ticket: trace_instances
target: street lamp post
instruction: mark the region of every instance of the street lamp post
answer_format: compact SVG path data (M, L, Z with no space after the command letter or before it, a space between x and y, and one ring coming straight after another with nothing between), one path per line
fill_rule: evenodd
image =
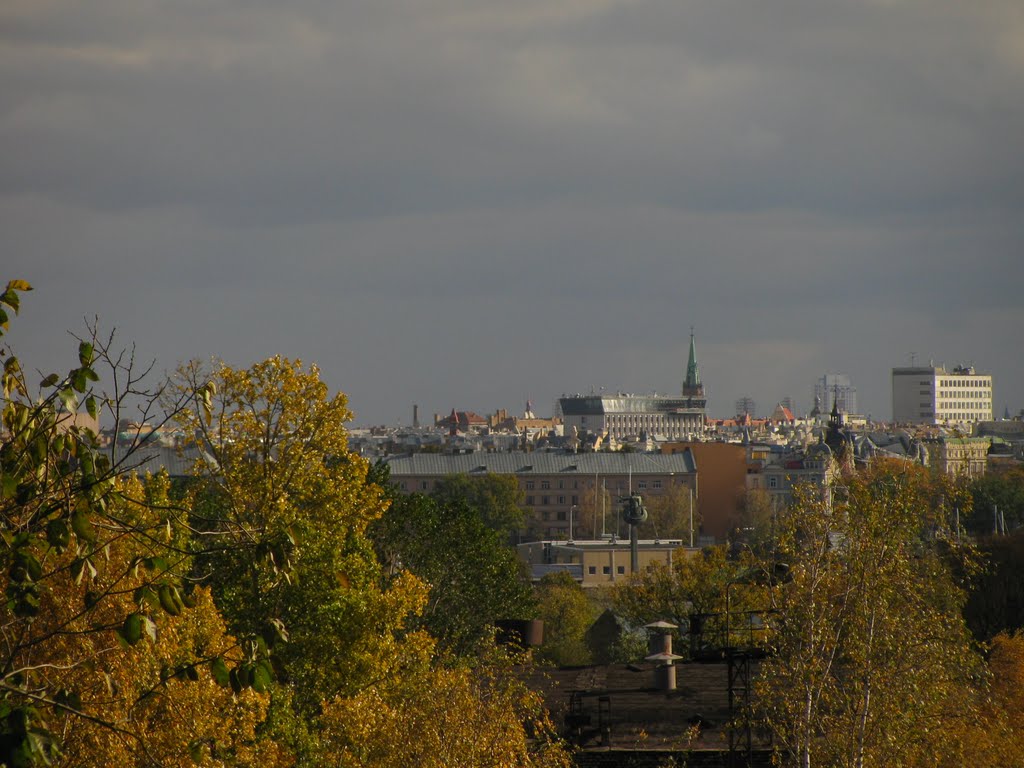
M568 541L571 543L573 540L573 517L574 511L577 507L577 505L571 505L569 512L569 532Z
M639 573L638 554L638 536L637 527L648 518L648 513L642 502L642 497L636 493L626 497L621 497L620 501L624 504L621 518L629 525L630 533L631 567L631 573Z

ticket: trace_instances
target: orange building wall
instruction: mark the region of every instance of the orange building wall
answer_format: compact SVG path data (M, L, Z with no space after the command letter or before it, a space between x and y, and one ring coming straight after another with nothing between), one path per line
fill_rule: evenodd
M662 453L673 454L688 449L692 451L696 463L698 495L697 506L702 522L702 532L706 535L713 535L717 543L724 543L732 529L740 524L743 500L746 488L747 463L745 446L732 443L702 442L665 443L662 447Z

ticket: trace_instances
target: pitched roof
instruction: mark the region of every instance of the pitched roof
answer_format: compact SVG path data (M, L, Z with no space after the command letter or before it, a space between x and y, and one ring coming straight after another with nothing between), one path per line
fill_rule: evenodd
M686 450L675 454L613 453L572 453L538 452L477 453L456 455L419 453L385 458L393 477L414 475L441 476L453 474L529 474L538 475L565 474L589 476L613 474L658 475L691 473L697 471L692 451Z

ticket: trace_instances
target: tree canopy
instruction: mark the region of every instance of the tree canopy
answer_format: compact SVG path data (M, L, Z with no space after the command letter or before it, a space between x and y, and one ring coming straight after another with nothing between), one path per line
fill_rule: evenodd
M6 599L0 621L0 764L15 768L34 765L315 766L335 764L378 766L406 764L410 745L400 725L366 731L369 715L400 717L433 734L428 749L439 766L454 744L472 765L564 765L567 757L538 708L540 702L510 675L510 661L494 651L453 667L424 627L429 585L408 570L384 572L367 535L368 526L385 512L390 500L369 475L366 462L348 452L344 422L350 417L343 394L331 396L314 366L276 357L247 368L184 366L174 384L146 388L132 352L119 352L93 329L79 341L78 362L66 375L45 375L33 386L5 339L28 283L13 280L0 297L0 331L4 396L0 436L0 583ZM166 476L138 477L143 442L107 449L99 442L98 417L120 420L128 411L159 426L175 420L200 451L193 479L183 488L173 487ZM460 506L455 532L467 543L478 532ZM104 369L114 386L101 391Z
M536 609L531 588L525 577L523 565L514 551L495 530L487 526L479 509L472 506L476 494L460 500L451 488L438 496L394 492L387 512L370 527L370 534L382 562L391 578L407 570L429 585L429 593L419 624L438 640L441 650L461 655L474 652L481 641L490 640L495 619L532 618Z
M224 754L237 755L265 703L257 695L237 700L226 689L231 674L252 661L226 632L206 593L193 592L186 578L190 563L187 523L179 508L169 502L166 479L137 480L133 470L141 459L138 444L122 452L102 449L95 426L101 414L118 420L134 400L133 411L144 419L156 414L163 387L149 389L132 353L115 348L112 336L102 337L94 326L78 342L78 364L63 375L49 373L34 387L7 343L10 309L17 313L27 282L14 280L0 297L0 356L4 356L2 434L0 441L0 579L5 595L0 652L0 761L10 766L46 764L63 759L101 763L100 754L121 756L115 762L172 762L210 755L206 739L215 741ZM181 407L181 398L164 400L172 412ZM225 737L228 726L237 727L237 740ZM109 389L102 388L101 373L107 373Z
M1024 527L1024 469L1018 467L999 473L987 473L972 480L969 486L972 502L970 512L964 515L964 525L973 533L980 536L1006 530L1012 531Z
M437 482L431 494L441 505L464 503L476 512L486 526L497 532L507 535L522 528L525 518L524 495L515 476L489 473L479 476L460 474L452 475Z
M965 588L954 576L953 561L968 558L951 526L958 492L955 486L914 467L881 467L848 478L829 498L805 488L776 523L778 541L774 556L788 565L788 579L770 591L778 614L771 641L775 653L762 665L760 686L769 724L803 767L815 764L857 766L912 764L926 754L942 753L943 724L952 728L971 703L964 684L981 673L980 659L973 650L961 613Z
M580 665L592 663L592 654L586 639L586 633L601 612L571 575L565 572L547 573L537 586L537 594L540 618L544 621L544 638L540 653L543 659L559 665Z
M178 418L187 435L193 435L202 455L188 499L197 535L196 573L208 583L233 632L266 640L287 636L288 641L265 656L278 662L279 672L294 685L300 705L312 712L323 698L354 692L396 663L396 635L424 605L425 587L419 580L403 575L382 588L380 569L366 534L367 526L384 512L386 501L380 487L367 481L368 463L348 451L345 424L350 415L344 394L330 395L315 366L304 368L300 362L276 356L243 370L220 364L209 376L193 365L182 369L179 378L183 390L200 393Z

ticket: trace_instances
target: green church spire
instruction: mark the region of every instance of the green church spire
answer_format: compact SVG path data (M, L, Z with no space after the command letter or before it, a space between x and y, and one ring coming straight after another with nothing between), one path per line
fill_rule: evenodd
M689 353L685 380L683 386L683 394L686 396L699 396L703 395L703 387L701 383L698 366L696 358L695 341L693 327L691 327Z

